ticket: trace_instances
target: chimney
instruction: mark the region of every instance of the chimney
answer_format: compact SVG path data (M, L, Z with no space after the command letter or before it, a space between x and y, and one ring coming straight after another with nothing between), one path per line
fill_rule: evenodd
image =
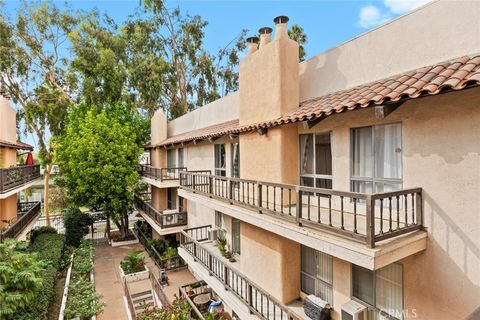
M271 41L270 36L273 30L269 27L264 27L259 29L260 39L260 49Z
M258 45L259 41L258 37L250 37L246 39L248 48L248 55L249 55L257 51L258 49Z
M276 26L275 35L275 40L282 38L288 38L287 23L289 20L290 19L286 16L278 16L273 20Z

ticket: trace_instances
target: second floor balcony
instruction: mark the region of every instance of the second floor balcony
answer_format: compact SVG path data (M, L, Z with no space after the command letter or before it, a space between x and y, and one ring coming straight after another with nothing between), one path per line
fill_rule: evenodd
M13 219L9 220L1 220L2 224L7 226L0 230L0 241L6 238L18 238L22 234L23 234L27 231L26 228L32 224L41 214L41 202L21 202L17 204L17 217Z
M149 223L156 231L158 233L162 235L174 233L180 231L182 227L187 225L187 212L182 211L178 212L175 210L170 210L160 211L154 208L154 207L150 201L142 199L140 196L136 196L134 203L136 208Z
M206 173L211 173L210 170L198 170L188 171L187 167L167 167L159 168L149 165L141 165L139 172L141 176L144 181L159 188L165 188L178 187L181 172Z
M15 193L19 191L28 186L28 184L32 182L40 177L40 165L27 165L23 166L15 166L7 168L0 168L0 195L8 196L12 193Z

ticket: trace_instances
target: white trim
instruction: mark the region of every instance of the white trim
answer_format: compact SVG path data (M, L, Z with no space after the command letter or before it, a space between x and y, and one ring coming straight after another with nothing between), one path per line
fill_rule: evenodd
M154 186L158 188L174 188L179 187L180 184L178 179L176 180L166 180L162 182L162 181L142 176L141 179L142 181Z
M0 201L1 199L5 199L7 198L31 187L38 181L42 181L42 179L36 179L29 182L11 190L5 193L0 193Z
M58 320L64 320L65 316L64 314L66 307L69 285L71 279L71 275L73 264L73 259L74 255L73 253L70 257L71 260L70 265L67 272L62 299L61 304L61 308L59 313Z

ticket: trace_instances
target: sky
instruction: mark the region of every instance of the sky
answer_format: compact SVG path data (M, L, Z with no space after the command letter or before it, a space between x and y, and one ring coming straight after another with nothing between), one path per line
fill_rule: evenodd
M205 48L210 52L215 53L236 38L242 29L249 29L249 35L256 35L258 29L265 26L274 27L273 18L280 15L287 15L290 19L290 24L297 24L304 28L308 41L305 47L307 54L307 59L336 46L369 30L425 4L430 0L315 0L304 1L284 0L280 1L226 0L205 1L201 0L165 0L166 6L172 8L179 7L183 13L187 12L191 15L199 15L209 23L205 30ZM102 13L106 13L120 25L139 5L141 0L101 0L97 1L79 0L70 0L69 5L74 9L81 9L85 10L96 8ZM18 1L3 0L5 5L2 9L13 19L17 8L22 4ZM26 137L21 137L25 142L36 145L34 137L30 135ZM66 1L52 1L59 6L63 6Z

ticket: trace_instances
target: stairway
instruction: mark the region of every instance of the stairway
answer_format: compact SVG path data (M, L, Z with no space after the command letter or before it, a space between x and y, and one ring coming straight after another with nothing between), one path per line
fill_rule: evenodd
M134 306L135 312L137 315L141 313L146 310L152 310L155 305L154 299L151 290L141 292L130 295ZM149 305L147 309L145 309L145 305Z

